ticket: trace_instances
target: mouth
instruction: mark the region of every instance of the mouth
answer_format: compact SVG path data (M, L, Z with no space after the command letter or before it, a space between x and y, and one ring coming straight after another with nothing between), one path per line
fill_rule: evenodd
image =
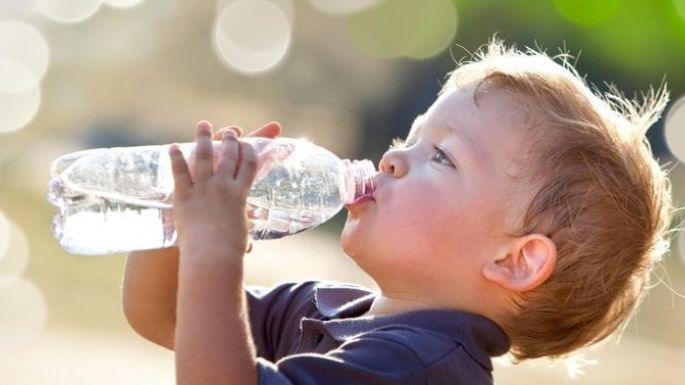
M378 173L372 177L367 179L364 184L359 184L356 186L355 197L353 201L344 205L344 206L352 215L356 215L360 213L362 207L366 206L365 203L372 202L376 203L376 199L374 198L374 194L377 188L377 181Z
M371 201L375 202L375 200L372 193L367 193L369 194L365 194L358 197L351 203L346 204L344 207L350 211L354 211L354 208L358 206Z
M361 196L360 196L352 202L352 205L354 205L362 203L369 201L376 201L371 193L368 194L365 194Z

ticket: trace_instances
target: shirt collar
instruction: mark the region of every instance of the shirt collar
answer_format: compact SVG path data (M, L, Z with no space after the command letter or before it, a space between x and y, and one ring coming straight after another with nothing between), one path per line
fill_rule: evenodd
M342 284L330 285L323 284L316 287L314 295L317 308L322 315L328 319L352 317L358 316L366 312L370 307L375 297L373 292L359 286Z
M379 327L402 324L444 333L464 347L467 352L482 365L492 370L490 357L505 354L510 348L509 340L502 328L489 319L475 314L450 310L424 310L381 316L362 316L370 307L377 294L357 286L347 285L320 286L315 289L315 298L317 309L329 321L324 321L324 326L333 338L341 341L353 336Z

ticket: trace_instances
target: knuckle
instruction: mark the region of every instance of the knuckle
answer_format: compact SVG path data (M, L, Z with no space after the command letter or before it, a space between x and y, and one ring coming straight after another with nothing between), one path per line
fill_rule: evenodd
M231 130L236 134L234 135L238 136L242 135L242 128L238 126L232 125L234 126L230 126L226 129Z
M246 159L244 164L246 168L247 168L250 170L256 170L258 166L258 163L255 157L250 159Z
M212 153L212 149L210 145L199 144L197 147L196 153L196 157L199 157L206 158L210 157Z
M218 186L221 191L221 194L231 193L230 192L233 188L233 181L229 178L222 178L217 181Z
M257 155L255 150L252 146L248 144L244 144L242 149L244 160L245 158L246 163L257 164Z
M190 199L190 194L182 190L177 189L173 194L173 200L174 204L185 202Z

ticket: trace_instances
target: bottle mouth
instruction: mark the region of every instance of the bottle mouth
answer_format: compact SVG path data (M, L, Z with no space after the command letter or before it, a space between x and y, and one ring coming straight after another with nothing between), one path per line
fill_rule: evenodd
M350 166L353 186L354 187L349 190L355 192L351 198L347 203L355 203L364 200L372 200L374 191L376 187L374 178L377 173L374 164L369 160L353 160Z

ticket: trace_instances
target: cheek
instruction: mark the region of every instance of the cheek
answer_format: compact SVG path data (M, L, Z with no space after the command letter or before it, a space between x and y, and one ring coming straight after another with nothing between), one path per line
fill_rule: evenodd
M441 197L429 197L423 194L410 194L406 193L401 200L395 199L386 201L384 206L379 211L375 222L377 231L381 231L385 246L397 253L425 253L436 247L440 247L449 236L456 222L453 213L453 208L447 206L447 201Z
M407 194L401 202L393 201L392 207L385 207L378 219L382 226L387 232L391 246L400 252L404 251L417 252L434 252L458 254L471 254L477 251L492 235L496 228L496 219L499 218L495 213L493 202L489 201L488 194L482 192L474 196L462 191L427 196L422 194Z

